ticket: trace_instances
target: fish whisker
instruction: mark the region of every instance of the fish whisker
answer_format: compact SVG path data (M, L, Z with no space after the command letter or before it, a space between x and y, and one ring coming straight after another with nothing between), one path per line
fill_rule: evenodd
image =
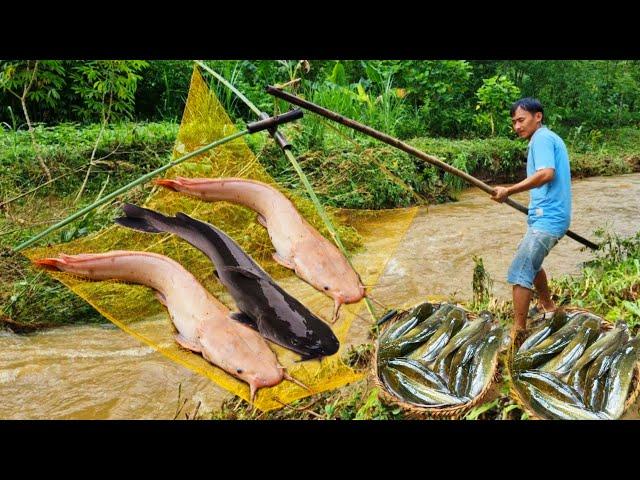
M386 310L389 310L389 307L386 305L380 302L373 297L372 297L370 293L368 293L366 297L367 298L374 302L377 305L381 307Z

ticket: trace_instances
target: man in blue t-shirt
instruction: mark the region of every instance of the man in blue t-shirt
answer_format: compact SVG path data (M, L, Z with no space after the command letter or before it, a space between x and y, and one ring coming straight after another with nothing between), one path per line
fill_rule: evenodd
M530 201L528 209L528 231L518 247L515 257L509 269L507 278L509 283L513 284L514 328L518 330L526 328L527 315L534 288L539 295L539 302L532 310L536 311L551 312L555 311L556 307L550 295L546 274L542 266L542 262L552 248L568 230L571 219L571 176L567 149L562 139L542 124L544 112L540 102L532 98L524 98L512 104L511 113L513 127L518 136L529 140L526 179L509 187L495 187L494 200L504 202L509 195L530 190Z

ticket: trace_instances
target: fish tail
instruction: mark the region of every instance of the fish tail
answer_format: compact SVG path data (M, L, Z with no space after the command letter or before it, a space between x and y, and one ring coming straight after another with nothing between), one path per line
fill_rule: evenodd
M114 219L116 223L129 228L150 233L156 233L171 232L175 223L175 218L167 217L157 212L131 204L126 204L122 207L125 216Z
M64 263L64 261L58 258L44 258L40 259L36 259L31 262L38 266L44 268L48 270L60 270L60 265Z
M120 217L115 219L115 222L120 225L126 227L136 230L142 231L150 233L159 233L162 231L150 225L146 220L133 218L126 217Z
M178 187L180 186L180 182L177 181L172 179L157 179L153 181L154 184L162 186L166 188L174 191L178 191Z

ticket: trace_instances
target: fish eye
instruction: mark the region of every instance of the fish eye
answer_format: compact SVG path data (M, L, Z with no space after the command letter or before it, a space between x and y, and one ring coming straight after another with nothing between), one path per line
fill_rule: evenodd
M325 286L323 287L325 291L328 291L329 289L329 287L327 286Z
M243 372L243 370L238 368L237 371L238 374L242 374Z

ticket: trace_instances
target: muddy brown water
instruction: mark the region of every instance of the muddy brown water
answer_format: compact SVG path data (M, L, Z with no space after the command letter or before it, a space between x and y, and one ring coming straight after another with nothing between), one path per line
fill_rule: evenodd
M65 327L29 335L0 332L0 419L166 419L192 417L194 413L204 414L216 409L229 394L209 380L175 363L112 325ZM459 202L421 208L396 251L390 252L380 244L380 255L391 256L372 294L376 300L390 307L406 307L428 298L444 300L469 301L472 295L473 255L482 257L486 269L494 281L493 292L498 298L509 299L511 287L505 281L506 272L516 247L526 229L526 216L508 207L488 200L486 194L475 188L463 192ZM593 240L594 229L605 227L624 236L633 234L640 229L640 173L614 177L595 177L573 182L573 231ZM551 277L579 274L582 262L591 258L591 253L566 236L552 251L543 265ZM364 307L346 306L357 310L362 317L352 323L348 344L367 343L370 325ZM638 418L639 402L635 403L623 418ZM528 200L528 193L513 197L525 205ZM154 329L154 320L144 327Z

